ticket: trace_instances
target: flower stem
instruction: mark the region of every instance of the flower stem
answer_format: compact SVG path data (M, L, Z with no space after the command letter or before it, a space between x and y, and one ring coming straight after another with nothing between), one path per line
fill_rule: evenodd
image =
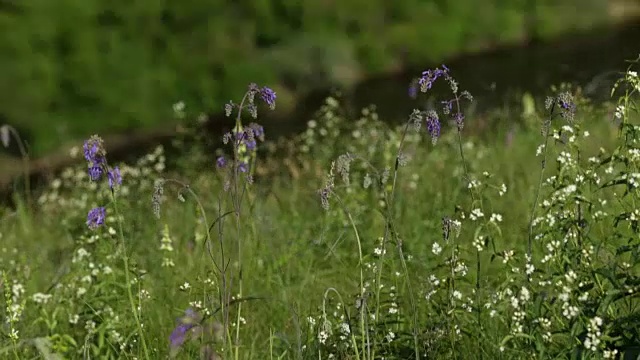
M133 315L135 320L145 356L147 360L151 359L146 343L142 325L131 287L131 281L130 276L128 255L126 249L126 242L125 240L122 222L118 208L118 202L114 192L112 189L112 195L114 210L116 215L123 254L123 260L126 286L128 297Z

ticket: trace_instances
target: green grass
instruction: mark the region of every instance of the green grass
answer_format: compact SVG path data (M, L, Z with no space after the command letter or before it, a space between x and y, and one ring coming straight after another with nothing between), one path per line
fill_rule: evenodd
M594 205L578 216L589 224L577 243L571 237L549 262L541 263L549 244L574 231L570 220L556 215L579 208L573 200L553 197L579 174L597 173L604 180L637 171L637 163L627 151L635 142L624 143L605 108L578 102L575 144L550 141L544 179L556 174L558 182L541 188L540 204L549 199L554 205L546 208L552 216L533 229L544 236L534 242L533 262L537 269L530 283L524 275L529 222L541 171L536 149L544 140L537 125L546 117L542 106L521 125L508 145L503 130L480 137L463 135L461 145L455 128L443 124L443 134L434 146L424 127L401 141L404 128L390 129L367 109L360 119L344 119L335 100L329 100L303 135L279 143L256 162L253 185L239 177L237 192L227 174L210 163L196 163L197 146L186 150L177 167L167 172L162 148L133 164L120 164L124 182L115 193L119 212L115 212L112 194L105 182L89 182L85 165L66 170L42 193L34 210L20 204L15 212L6 208L0 224L3 316L20 313L1 327L1 358L165 359L170 353L168 337L188 307L203 315L200 337L187 340L175 355L181 359L368 359L455 358L462 359L601 358L605 349L631 350L638 340L624 338L638 329L632 321L637 314L635 293L638 271L636 254L620 250L621 245L637 246L632 220L616 228L614 216L632 213L640 194L635 188L624 199L619 188L598 190L590 181L578 182L578 191ZM604 319L603 340L595 353L584 350L589 321L597 315ZM93 231L85 225L87 211L96 206L107 206L107 224ZM575 288L567 297L580 313L572 319L563 317L562 288L579 282L586 287ZM154 217L151 198L160 190L153 182L160 177L190 184L188 188L170 180L164 183L160 218ZM617 148L621 154L611 174L587 159L597 156L600 162ZM393 187L394 165L400 144L410 161L397 169L397 183ZM562 166L555 159L564 151L578 159L578 166ZM448 241L443 240L443 216L461 223L459 235L450 221ZM353 159L348 166L349 183L344 183L346 152L363 157L369 164ZM382 185L372 169L390 168L389 179ZM328 210L323 209L318 192L323 187L331 194ZM336 161L333 186L326 185L332 161ZM467 177L482 182L470 195ZM516 120L495 115L491 123L503 124ZM471 221L472 209L482 209L485 217ZM33 301L39 292L51 295L47 302ZM522 331L518 330L516 310L523 312ZM514 250L514 259L503 263L505 251ZM637 121L637 115L627 114L625 125ZM559 117L551 124L554 130L564 126ZM349 322L349 332L341 335L341 323ZM124 258L132 283L125 282ZM461 161L459 144L464 152L468 172ZM623 127L623 134L635 135L633 127ZM467 115L467 128L473 128L473 115ZM501 221L489 221L493 213L502 215ZM549 329L541 325L541 318L550 321ZM363 186L368 173L372 184ZM609 212L598 216L596 208ZM579 280L570 282L572 271ZM137 326L134 313L142 319ZM589 300L578 299L586 292Z

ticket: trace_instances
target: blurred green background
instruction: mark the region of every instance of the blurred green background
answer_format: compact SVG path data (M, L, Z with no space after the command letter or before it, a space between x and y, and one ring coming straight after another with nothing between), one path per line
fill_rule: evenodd
M179 0L126 0L0 0L0 123L8 123L18 128L28 139L34 156L41 156L71 139L78 139L93 133L109 133L154 128L172 123L172 104L183 100L188 108L217 113L226 101L240 97L250 81L275 87L287 110L286 98L293 99L313 89L334 86L350 86L369 77L404 69L424 63L437 63L453 55L533 38L542 40L615 22L626 16L639 1L575 0L340 0Z

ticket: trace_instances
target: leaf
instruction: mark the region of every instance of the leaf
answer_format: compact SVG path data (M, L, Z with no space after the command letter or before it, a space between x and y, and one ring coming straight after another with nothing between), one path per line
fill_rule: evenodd
M623 245L625 246L621 246L616 249L616 257L625 253L628 252L633 251L631 250L635 249L635 246Z
M611 180L604 184L600 187L602 189L618 185L625 185L627 184L627 180L625 179L613 179L615 180Z
M593 270L593 274L598 274L603 276L608 279L613 286L617 289L621 289L621 285L616 278L615 274L613 272L610 268L600 268L598 269Z

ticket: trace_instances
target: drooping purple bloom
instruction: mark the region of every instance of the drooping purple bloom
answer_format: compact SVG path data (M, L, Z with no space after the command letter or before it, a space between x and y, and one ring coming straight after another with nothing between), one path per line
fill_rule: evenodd
M267 103L272 110L275 109L276 93L270 88L266 86L265 86L260 89L260 93L261 97L265 103Z
M110 188L112 189L117 185L121 185L122 181L121 172L120 174L119 166L118 168L117 166L107 173L108 180Z
M423 92L427 92L428 90L432 88L433 84L439 77L448 75L449 69L443 64L442 69L438 68L431 70L427 70L422 72L422 76L418 82L420 86L420 90Z
M98 207L89 211L86 223L89 228L93 230L104 224L106 216L106 209L103 207Z

